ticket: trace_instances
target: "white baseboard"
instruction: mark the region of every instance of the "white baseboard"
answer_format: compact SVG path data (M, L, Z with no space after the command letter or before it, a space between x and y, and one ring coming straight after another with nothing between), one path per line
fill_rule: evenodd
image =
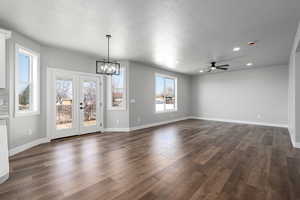
M106 128L105 127L104 132L129 132L130 130L130 128Z
M187 116L189 117L184 117L171 120L160 122L149 124L139 126L131 127L130 130L131 131L142 129L153 127L162 125L171 123L184 120L190 119L193 117Z
M270 123L258 122L246 121L234 120L228 119L214 118L198 117L194 116L190 118L195 119L206 120L213 121L217 121L224 122L235 123L246 124L257 125L266 126L277 127L281 127L288 128L288 125L286 124L276 124Z
M293 146L295 148L300 148L300 143L295 141L295 137L294 136L290 134L290 138Z
M293 132L290 128L289 126L288 128L289 134L291 142L294 148L295 146L296 148L295 136Z
M50 142L51 141L47 138L42 138L38 139L34 141L28 143L14 148L9 150L9 156L12 156L16 154L26 150L33 147L38 145L41 144Z
M0 184L4 183L9 177L9 173L5 174L5 175L0 177Z
M183 118L179 118L171 120L155 123L149 124L138 126L127 128L105 128L104 131L107 132L128 132L136 130L148 128L157 126L166 124L175 122L184 120L189 119L191 119L191 117L181 117Z
M190 119L199 119L204 120L217 121L233 123L249 124L266 126L279 127L287 127L287 125L283 124L275 124L265 123L253 122L245 121L233 120L214 118L207 118L191 116L187 116L189 117L184 117L166 121L149 124L127 128L105 128L104 131L107 132L126 132L143 129L162 125L172 123L179 121ZM14 148L10 150L9 151L9 156L12 156L16 154L21 152L38 145L41 144L50 142L51 141L47 138L42 138L31 142ZM296 148L300 148L300 143L295 142L293 137L291 137L292 142L294 147Z

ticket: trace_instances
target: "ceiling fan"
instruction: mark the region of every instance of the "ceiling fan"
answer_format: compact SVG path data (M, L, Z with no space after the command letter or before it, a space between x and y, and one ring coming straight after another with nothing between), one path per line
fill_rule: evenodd
M228 67L231 65L227 64L221 65L216 65L216 62L211 62L211 66L208 68L208 72L210 72L214 71L218 69L219 70L228 70Z

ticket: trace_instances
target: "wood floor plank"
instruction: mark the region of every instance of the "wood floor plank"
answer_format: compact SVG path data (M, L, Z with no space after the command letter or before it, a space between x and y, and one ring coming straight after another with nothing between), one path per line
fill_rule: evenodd
M292 148L287 129L281 128L197 120L185 120L176 123L124 133L99 133L55 140L50 143L37 146L10 158L10 180L0 185L0 200L67 200L71 199L106 200L208 200L300 200L300 150Z

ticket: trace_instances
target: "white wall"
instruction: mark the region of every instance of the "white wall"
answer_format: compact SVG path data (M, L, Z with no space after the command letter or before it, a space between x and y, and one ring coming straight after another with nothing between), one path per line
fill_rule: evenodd
M162 122L190 116L191 110L191 76L181 74L159 69L148 65L135 62L130 62L130 87L129 91L130 99L134 99L136 103L130 103L130 127L133 127ZM159 73L173 76L177 77L177 90L178 110L177 112L163 113L155 114L155 73Z
M47 84L46 79L47 81L47 68L55 68L68 70L82 72L91 73L95 73L95 58L89 56L78 52L54 47L42 46L41 49L41 69L42 67L41 74L41 108L42 124L43 130L41 134L45 138L47 134L47 124L48 116L46 108L48 102L47 95L47 90L51 89Z
M82 53L65 49L58 48L46 46L42 46L41 59L43 67L47 68L49 67L54 68L58 68L67 70L83 72L90 73L95 73L95 66L96 58Z
M287 90L288 68L283 66L272 67L199 76L193 77L156 68L148 65L135 62L122 62L127 68L127 91L128 103L126 111L105 111L105 127L114 129L136 127L175 119L190 116L191 114L202 117L215 118L221 118L235 120L268 123L284 125L287 124ZM47 101L46 94L48 87L46 84L46 68L51 67L83 72L94 73L96 58L82 53L54 47L44 46L13 31L12 37L8 42L8 66L10 102L10 114L9 143L10 149L31 142L40 138L46 137L46 123L47 119L46 106ZM13 106L14 98L14 46L16 42L41 54L41 115L26 117L15 118ZM156 114L154 108L154 101L155 89L154 78L155 72L161 73L178 77L178 111L169 113ZM30 128L32 131L32 135L27 134ZM131 99L135 99L135 103L129 103ZM261 119L257 119L257 114L261 115ZM300 136L296 139L300 141Z
M9 140L9 147L10 149L27 143L43 137L44 135L42 123L41 115L17 117L14 116L14 96L15 92L14 88L15 58L15 44L17 43L23 46L31 49L36 52L41 52L41 46L36 42L20 34L13 32L11 39L8 40L8 63L9 83L8 88L9 86L10 109L9 132L8 136ZM32 134L30 135L28 130L32 130ZM41 103L41 108L43 105Z
M31 142L41 138L45 138L47 136L46 129L47 115L46 111L47 99L46 95L48 87L46 82L47 78L47 67L55 68L90 73L95 73L95 62L97 58L79 52L58 48L46 46L42 46L38 43L18 33L13 32L12 37L8 42L7 48L8 54L8 67L9 84L8 84L10 100L10 109L9 132L9 150ZM41 88L41 114L39 115L24 117L14 117L14 64L15 42L25 47L33 50L41 54ZM119 111L109 112L104 111L104 126L107 128L112 128L116 125L112 123L117 116L120 120L120 124L127 123L125 127L129 127L129 113L127 116L123 116L123 112ZM32 130L32 135L28 134L28 129ZM5 93L6 89L2 89L0 92Z
M196 76L193 77L193 87L192 91L193 95L193 115L198 117L207 118L242 121L287 126L288 120L287 116L288 96L288 66L275 66L273 67L255 68L255 69L235 71L222 73L208 74Z
M298 111L297 107L299 107L298 103L296 103L300 101L299 93L300 95L299 87L296 85L300 86L300 61L299 56L300 52L297 52L298 47L300 43L300 25L299 23L298 29L296 33L290 57L289 68L289 105L288 109L289 121L289 131L291 139L294 145L296 145L296 143L300 143L300 132L299 134L300 126L300 118L298 112L300 113L300 110ZM297 90L298 92L295 91Z
M105 128L112 131L113 130L117 131L120 130L129 129L129 94L128 96L129 90L129 78L130 74L129 69L129 62L127 61L121 61L121 66L126 68L126 89L127 93L126 98L126 109L124 110L108 110L107 97L106 95L105 100L106 109L105 114L105 122L106 120L105 126L106 124ZM105 95L107 91L107 86L106 83L104 89L106 90Z
M295 128L296 126L295 141L296 145L300 148L300 102L299 104L300 100L300 51L297 51L295 55L295 106L294 104L295 108Z
M42 52L41 59L42 65L44 69L49 68L56 68L74 71L89 73L95 73L96 69L96 60L99 59L80 52L73 51L65 49L58 48L52 47L42 46ZM120 128L129 127L129 115L127 111L107 111L105 108L104 113L104 128ZM47 102L46 95L46 91L49 87L43 81L42 92L42 102ZM43 123L47 121L46 107L44 107L42 111L44 120L43 119ZM121 65L126 67L129 63L122 60ZM46 80L46 71L44 71L43 75L43 80ZM104 95L106 92L106 85L104 82ZM104 105L106 108L106 98L104 98ZM119 119L119 124L117 124L115 119ZM42 127L47 127L44 123Z

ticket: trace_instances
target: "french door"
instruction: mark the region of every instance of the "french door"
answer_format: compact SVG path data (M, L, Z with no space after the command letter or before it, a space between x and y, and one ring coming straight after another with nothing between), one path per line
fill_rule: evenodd
M84 76L80 76L79 85L79 110L80 132L82 133L86 133L95 132L99 130L101 123L99 119L100 119L100 109L99 109L101 104L99 91L99 87L100 83L98 78Z
M52 98L52 105L49 107L53 109L50 110L52 118L51 137L52 139L70 136L102 131L102 109L100 81L99 77L92 75L75 73L63 71L57 71L53 70L51 78L53 83Z

